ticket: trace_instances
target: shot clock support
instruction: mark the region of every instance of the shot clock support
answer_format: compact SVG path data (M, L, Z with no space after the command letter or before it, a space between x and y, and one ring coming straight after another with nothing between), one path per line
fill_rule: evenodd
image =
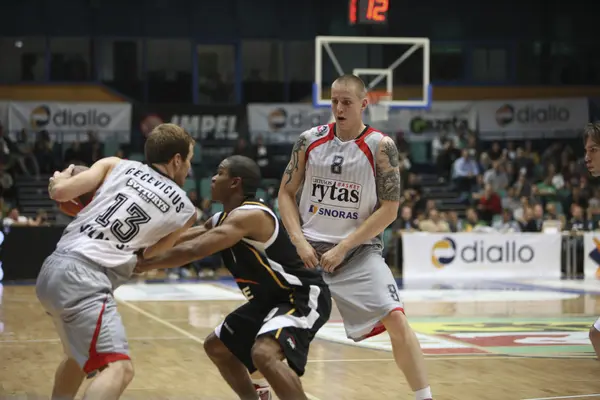
M426 109L431 106L432 88L430 82L430 42L428 38L372 37L318 36L315 40L315 78L313 90L313 102L315 107L330 107L330 86L336 78L344 74L351 73L361 77L366 83L368 90L380 93L389 93L390 97L383 97L378 101L391 109L399 108Z

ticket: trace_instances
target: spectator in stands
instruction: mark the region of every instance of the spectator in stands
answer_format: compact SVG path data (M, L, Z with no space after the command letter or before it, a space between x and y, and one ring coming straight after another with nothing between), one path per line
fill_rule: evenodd
M2 164L0 164L0 196L7 198L14 198L14 187L13 189L14 182L13 177L2 168Z
M457 149L454 140L446 139L441 148L434 159L436 160L437 170L440 177L442 181L450 178L452 167L456 160L461 156L461 152Z
M430 209L427 215L427 218L419 223L419 229L424 232L429 232L433 233L438 232L450 232L450 228L447 222L441 219L438 210L434 209Z
M18 226L39 226L42 221L41 220L40 215L34 220L21 215L18 208L12 208L9 212L7 216L3 220L3 227Z
M82 149L79 141L73 141L70 145L65 152L64 157L64 168L71 164L82 165L80 164L85 164L84 159L86 158Z
M516 156L514 160L514 165L516 170L521 174L523 174L529 179L533 178L534 174L534 165L532 159L526 156L524 151L520 146L516 151Z
M544 216L543 209L541 204L535 204L532 209L528 209L526 214L525 225L522 230L524 232L541 232L544 220Z
M452 211L448 212L446 220L449 226L450 231L455 233L458 232L462 231L462 221L459 219L458 214L456 211Z
M524 173L520 173L514 185L513 186L515 190L515 196L520 197L518 198L527 197L527 198L531 197L533 192L531 184Z
M469 207L466 211L466 216L465 220L462 225L463 231L466 232L479 231L479 228L487 226L485 222L481 220L475 208Z
M587 231L593 230L593 222L590 220L584 218L583 208L576 204L572 204L571 210L572 218L566 223L565 229L572 232Z
M567 195L565 200L563 204L563 208L570 211L572 204L575 204L585 209L588 207L588 199L584 195L580 186L575 186L571 188L571 192ZM571 215L568 216L571 217Z
M505 196L501 198L502 204L502 208L505 209L509 209L512 214L513 212L521 207L521 203L518 197L516 196L514 187L509 187L506 192Z
M453 165L453 180L458 190L462 192L471 192L472 188L476 183L476 178L479 173L479 169L477 164L469 153L469 150L463 149L461 157L456 160Z
M544 217L545 220L559 220L561 219L556 207L555 203L551 202L550 202L546 204L546 207Z
M2 196L0 196L0 218L4 218L10 212L11 208L9 204L8 204Z
M596 222L600 220L600 189L596 188L594 191L594 196L589 199L587 212L588 214L588 219L592 221L596 224Z
M521 230L520 226L518 222L514 220L512 211L509 209L504 209L502 215L502 220L497 220L492 224L492 228L496 230L501 233L511 233L520 232Z
M81 149L84 163L89 166L93 165L95 162L104 157L103 150L103 144L98 140L97 133L93 131L88 131L87 134L88 141L81 145Z
M237 141L235 146L233 150L233 154L231 155L240 155L245 156L250 158L254 158L253 150L248 145L246 139L242 137L240 137Z
M34 154L34 149L32 144L30 143L29 138L25 129L24 129L19 132L18 140L16 145L18 149L19 157L19 163L24 174L28 176L35 175L36 179L40 177L40 171L38 163L36 158ZM29 162L31 169L27 165ZM33 170L33 175L30 171Z
M488 153L484 152L480 154L479 165L480 171L485 171L489 170L492 166L493 162L489 156Z
M551 180L551 184L556 190L560 190L564 188L565 187L565 183L563 175L559 172L557 172L555 164L549 164L547 167L547 175Z
M439 155L449 146L449 143L453 143L450 146L454 148L459 148L460 145L458 136L454 134L449 134L446 130L442 130L439 135L435 137L432 141L431 148L432 159L437 160Z
M557 192L556 188L552 184L552 176L547 175L544 180L537 184L534 188L533 192L536 196L540 198L542 203L545 204L556 201L557 197Z
M503 159L503 150L501 147L499 142L493 142L491 148L487 154L492 161L499 161L502 157Z
M401 209L400 216L392 225L393 230L399 235L403 232L409 231L407 232L418 230L418 226L413 217L413 213L411 208L407 206L403 206Z
M39 166L41 172L46 173L52 173L59 168L58 167L54 155L54 146L51 139L48 131L45 130L38 132L34 146L33 150Z
M534 150L533 149L533 145L531 140L529 140L525 142L524 151L525 156L529 158L533 161L534 164L539 164L540 162L540 157L538 153Z
M503 149L503 154L505 159L510 161L514 161L516 157L516 154L514 142L510 141L509 140L506 147L504 151Z
M271 178L279 174L271 173L269 166L269 158L267 146L264 143L264 139L262 135L256 136L254 147L254 154L253 158L257 163L260 168L261 172L261 176L264 178Z
M0 122L0 163L3 167L3 170L10 173L13 169L16 163L18 163L21 159L21 165L22 162L18 148L14 143L5 133L3 127Z
M498 215L502 213L502 208L501 199L499 195L495 192L491 184L486 184L485 187L484 192L479 201L477 208L481 217L481 220L485 222L489 225L492 221L495 215Z
M509 180L503 165L498 159L492 163L492 168L486 171L485 172L483 178L484 184L491 186L494 192L498 192L505 191L509 184Z
M516 181L518 178L518 174L515 168L513 163L509 161L504 161L503 165L504 165L505 169L509 182L509 186L513 186Z

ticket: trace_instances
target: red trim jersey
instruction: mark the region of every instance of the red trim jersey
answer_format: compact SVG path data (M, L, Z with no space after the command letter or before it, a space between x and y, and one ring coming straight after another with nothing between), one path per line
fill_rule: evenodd
M303 232L308 241L338 243L355 230L376 210L378 204L375 175L375 157L381 141L384 137L382 133L368 126L356 139L349 141L342 141L335 135L335 123L312 128L302 134L307 139L305 157L305 178L299 205ZM364 244L373 244L376 238Z

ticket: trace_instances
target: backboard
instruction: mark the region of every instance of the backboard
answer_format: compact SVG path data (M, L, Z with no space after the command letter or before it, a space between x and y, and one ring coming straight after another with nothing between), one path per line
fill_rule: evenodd
M427 38L319 36L315 40L315 80L313 90L313 103L315 107L331 107L330 86L336 78L344 74L352 73L364 80L369 91L387 92L391 94L389 99L381 99L390 109L405 108L428 109L431 103L430 64L430 42Z

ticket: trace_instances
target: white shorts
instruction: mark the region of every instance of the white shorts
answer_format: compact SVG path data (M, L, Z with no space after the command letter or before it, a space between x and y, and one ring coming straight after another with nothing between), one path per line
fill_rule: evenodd
M600 331L600 318L598 318L593 325L593 326L596 330Z
M45 310L52 318L62 343L66 355L75 360L88 376L104 368L110 363L122 360L129 360L129 348L122 320L116 308L116 303L112 293L112 284L108 277L98 266L92 265L89 261L70 256L53 254L46 259L37 279L36 288L37 296Z
M352 251L338 269L332 274L324 273L324 279L329 287L343 320L347 336L357 342L385 331L381 320L391 312L396 310L404 312L404 305L400 298L397 284L389 267L382 256L381 245L361 245Z

